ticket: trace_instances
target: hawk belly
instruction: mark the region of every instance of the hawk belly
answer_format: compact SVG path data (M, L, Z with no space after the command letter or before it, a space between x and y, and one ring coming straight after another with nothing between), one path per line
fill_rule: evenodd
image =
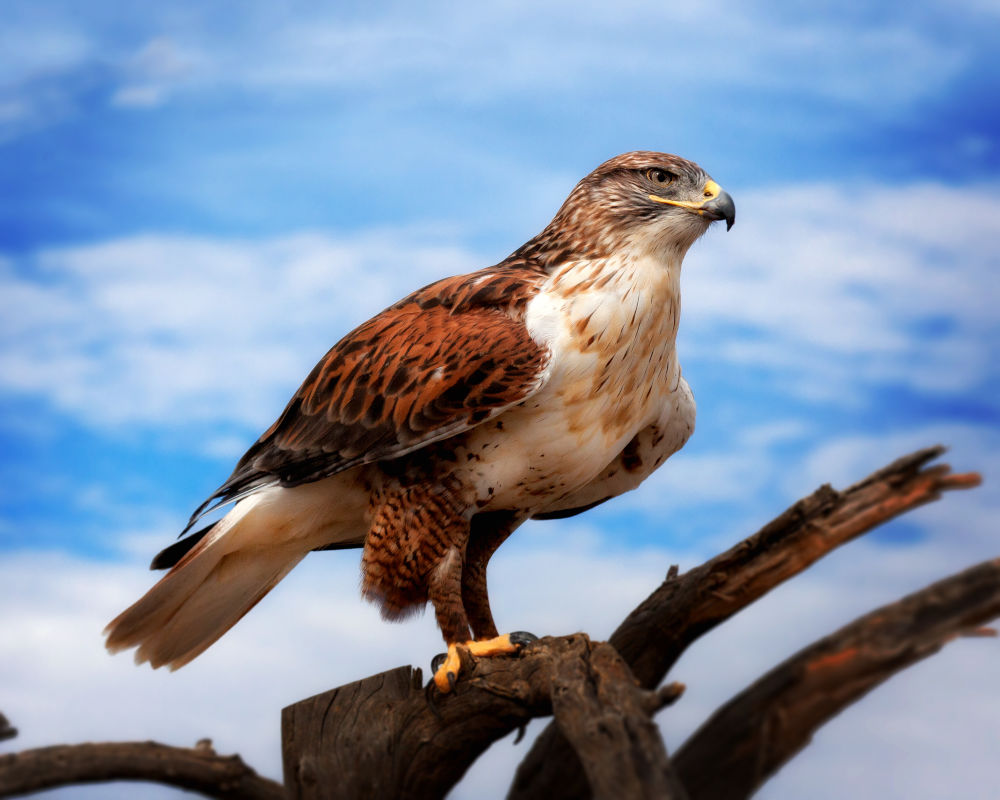
M557 273L528 306L526 323L534 338L552 351L546 386L527 401L464 435L456 451L459 478L464 485L474 487L477 506L488 509L515 509L527 514L585 505L631 489L684 443L694 426L694 402L681 376L674 345L679 311L677 272L671 264L649 258L622 262L604 261L570 265Z
M656 422L639 431L597 477L571 494L559 498L535 513L535 517L552 519L574 515L637 487L668 458L684 445L694 430L695 418L695 402L687 383L682 377L677 389L663 406Z

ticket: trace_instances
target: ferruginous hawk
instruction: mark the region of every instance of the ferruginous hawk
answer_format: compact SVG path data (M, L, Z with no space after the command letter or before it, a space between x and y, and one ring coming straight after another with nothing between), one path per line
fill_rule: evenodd
M502 262L474 273L441 280L409 295L348 334L318 363L277 420L240 460L231 476L194 514L188 528L211 506L236 503L220 521L165 548L151 564L171 571L107 627L107 646L114 651L137 646L136 661L177 668L194 659L240 619L312 549L362 548L363 593L392 620L431 602L449 652L433 679L446 692L459 672L456 644L466 644L475 656L516 650L519 637L498 636L487 597L486 567L493 552L525 519L568 517L634 488L689 438L696 408L674 350L680 310L680 270L685 253L716 219L734 224L734 201L698 165L677 156L635 151L609 160L579 182L547 228Z

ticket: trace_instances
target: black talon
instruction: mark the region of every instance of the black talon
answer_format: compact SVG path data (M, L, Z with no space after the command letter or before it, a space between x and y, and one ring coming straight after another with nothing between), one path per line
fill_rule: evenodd
M424 691L426 701L431 711L438 720L442 720L442 716L435 699L435 693L436 685L432 677L432 679L428 683Z
M432 675L437 673L438 669L443 663L447 657L447 653L439 653L432 658L431 663L431 669Z
M450 671L447 673L447 677L451 691L454 692L456 685L457 679L454 673Z
M509 639L512 645L523 647L532 643L539 641L539 637L529 632L523 631L516 631L509 634Z

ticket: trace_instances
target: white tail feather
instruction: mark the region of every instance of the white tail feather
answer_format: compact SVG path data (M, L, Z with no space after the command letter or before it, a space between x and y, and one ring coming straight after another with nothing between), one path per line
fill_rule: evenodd
M311 545L300 537L284 537L272 514L254 512L261 496L257 495L242 501L200 542L139 600L108 625L106 646L113 652L137 646L136 663L149 662L154 669L165 664L175 670L196 657L219 638L245 614L309 552Z

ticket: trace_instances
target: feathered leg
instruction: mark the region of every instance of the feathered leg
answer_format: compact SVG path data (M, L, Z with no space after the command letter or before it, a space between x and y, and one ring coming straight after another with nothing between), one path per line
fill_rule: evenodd
M403 483L398 476L387 481L376 494L372 507L372 524L366 540L363 558L363 593L380 604L384 617L399 618L430 601L448 649L442 661L435 660L434 682L441 692L451 691L460 669L457 646L465 646L474 657L513 653L529 639L522 635L497 636L486 593L485 572L489 557L517 524L512 515L480 515L487 519L475 525L475 543L470 543L469 503L463 502L461 486L444 486L442 481ZM479 641L470 638L470 608L475 621L472 627Z
M463 602L475 640L496 638L498 633L490 607L487 585L487 566L492 555L520 524L522 520L513 512L502 511L477 514L472 520L462 579L462 594Z
M454 546L448 549L432 571L428 583L428 597L434 608L437 623L447 644L451 645L469 640L469 621L462 600L462 556L458 547Z
M522 521L513 512L489 512L473 516L460 579L460 586L463 610L462 624L471 625L475 640L463 643L472 656L483 657L515 653L524 645L536 639L532 634L521 632L499 635L492 616L487 590L486 573L489 560L495 551ZM436 577L440 586L448 582L448 592L442 592L442 603L435 602L439 625L445 630L445 626L454 624L454 619L448 615L453 604L454 562L449 562ZM456 644L446 636L449 646L448 653L435 671L435 683L442 692L452 688L460 666ZM433 601L436 589L432 582L431 595Z
M390 480L373 496L371 524L365 543L362 561L364 595L380 605L383 615L390 619L398 619L418 610L429 600L433 603L439 624L446 642L465 641L469 635L469 626L462 603L461 586L462 564L469 534L469 523L460 492L437 484L416 483L404 484L397 480Z

